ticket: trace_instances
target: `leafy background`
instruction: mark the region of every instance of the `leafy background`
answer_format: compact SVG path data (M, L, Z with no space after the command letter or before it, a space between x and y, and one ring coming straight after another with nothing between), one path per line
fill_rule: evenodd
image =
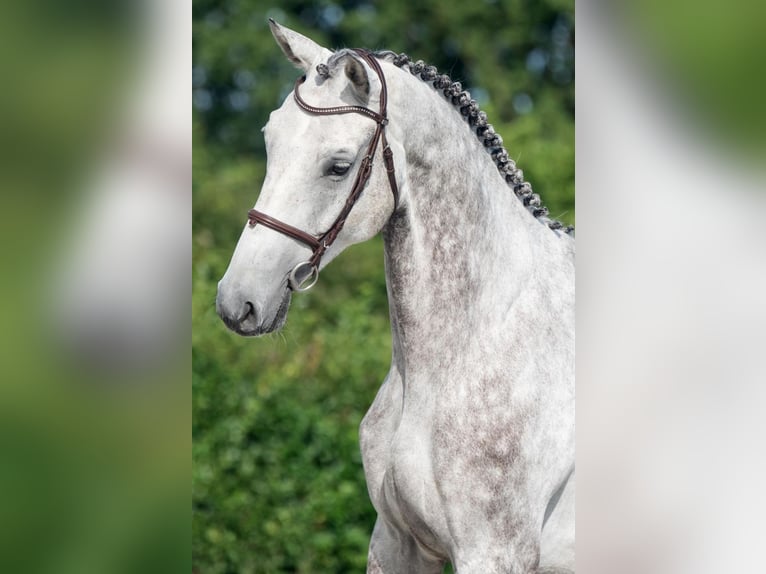
M246 210L254 204L264 174L265 152L260 128L289 91L298 72L283 58L267 27L269 16L329 47L355 46L398 51L433 64L470 89L506 142L506 146L553 214L566 223L574 223L574 8L571 0L422 1L260 2L241 0L195 0L193 6L194 205L193 218L193 507L192 558L196 573L363 572L369 536L376 516L367 496L358 445L357 428L387 371L390 359L390 338L380 238L349 249L328 268L311 294L295 297L284 332L258 340L242 339L227 331L213 310L217 283L224 272L244 223Z

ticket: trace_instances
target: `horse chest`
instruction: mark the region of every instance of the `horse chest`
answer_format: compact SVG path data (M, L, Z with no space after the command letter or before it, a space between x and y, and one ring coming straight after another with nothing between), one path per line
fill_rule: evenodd
M438 488L438 478L434 474L432 464L432 453L429 447L431 436L412 428L405 422L397 431L389 446L387 463L381 477L377 477L380 482L378 501L379 513L390 522L398 525L401 529L410 533L425 550L437 555L444 555L446 551L445 537L448 536L447 522Z
M487 476L471 487L476 477L461 470L474 467L475 449L461 446L466 442L439 428L438 420L452 419L455 414L430 412L435 407L408 394L407 403L403 402L401 382L395 377L385 383L361 425L360 435L366 478L371 499L379 515L402 531L410 533L423 549L433 555L445 557L454 544L448 521L468 522L476 512L471 497L466 497L465 492L475 487L482 491L488 489ZM493 485L495 503L504 504L496 496L499 486ZM505 483L505 478L498 475L498 482ZM445 440L451 444L449 448L444 447Z
M360 443L369 493L377 512L387 520L412 533L427 548L440 547L438 540L446 529L446 520L443 515L435 477L432 468L431 438L425 426L417 423L428 417L414 417L402 407L401 381L394 374L385 382L360 426Z

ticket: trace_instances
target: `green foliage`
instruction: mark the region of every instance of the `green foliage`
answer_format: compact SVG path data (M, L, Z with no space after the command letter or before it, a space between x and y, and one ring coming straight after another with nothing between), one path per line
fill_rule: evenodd
M367 497L357 439L357 427L388 367L390 344L380 241L374 241L351 250L346 256L342 274L328 273L311 297L295 298L285 332L254 343L224 331L213 309L216 279L222 274L228 253L211 253L211 264L197 264L194 277L195 317L193 361L194 447L194 562L205 572L330 572L363 571L374 514Z
M562 221L574 222L574 144L572 40L573 6L570 1L404 2L280 2L278 7L265 2L194 0L195 90L193 332L193 559L195 571L210 573L363 572L375 514L367 496L358 444L358 426L388 369L391 353L381 239L376 239L348 250L326 270L310 294L294 297L285 331L257 340L243 339L227 331L214 311L215 291L244 224L246 210L253 205L266 165L260 128L291 87L297 74L272 40L265 21L268 15L328 46L361 46L392 49L432 63L462 82L479 98L510 152L555 216L565 211Z

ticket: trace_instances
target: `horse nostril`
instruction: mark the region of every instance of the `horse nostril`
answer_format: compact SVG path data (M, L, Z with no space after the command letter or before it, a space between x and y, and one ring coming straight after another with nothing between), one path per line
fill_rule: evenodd
M226 326L233 331L242 334L246 331L250 331L256 327L257 317L255 306L251 301L243 301L236 296L236 293L226 295L225 291L220 288L216 298L216 310Z
M244 307L243 313L239 319L240 322L244 321L244 320L255 313L253 304L251 302L247 301L246 300Z

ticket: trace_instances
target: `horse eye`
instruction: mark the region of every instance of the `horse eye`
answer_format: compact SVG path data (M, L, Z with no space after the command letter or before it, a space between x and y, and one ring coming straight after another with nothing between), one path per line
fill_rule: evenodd
M347 162L339 162L332 165L330 172L333 175L343 175L347 173L351 166L351 163Z

